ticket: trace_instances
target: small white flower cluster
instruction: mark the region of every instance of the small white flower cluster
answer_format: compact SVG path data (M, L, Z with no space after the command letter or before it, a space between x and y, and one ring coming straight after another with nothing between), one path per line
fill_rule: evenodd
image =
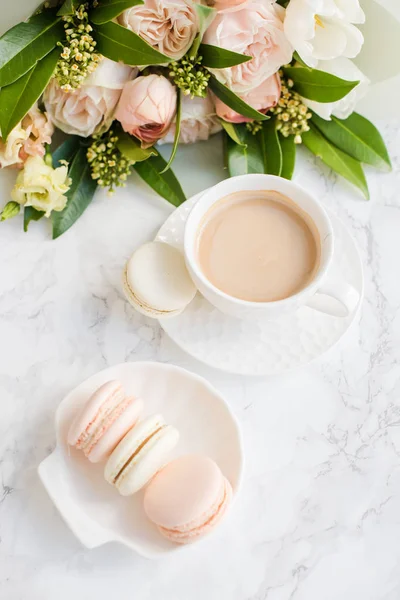
M90 73L94 71L97 67L101 57L95 53L96 42L91 34L93 30L92 26L88 23L88 4L83 4L78 7L73 16L63 16L66 39L64 43L58 43L63 49L57 65L55 76L62 90L66 92L71 92L80 87L82 83Z

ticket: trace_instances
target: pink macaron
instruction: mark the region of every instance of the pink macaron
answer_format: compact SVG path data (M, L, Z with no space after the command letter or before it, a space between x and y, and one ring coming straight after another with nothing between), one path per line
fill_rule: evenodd
M109 381L96 390L73 421L68 434L68 443L78 449L83 451L85 455L91 462L96 463L101 461L109 456L124 436L138 421L143 409L143 401L130 396L126 397L121 384L117 381Z
M196 455L187 455L173 460L156 475L146 489L144 499L144 509L149 519L156 524L161 534L173 542L183 544L195 541L215 528L223 517L232 498L232 489L230 484L214 461L207 457Z

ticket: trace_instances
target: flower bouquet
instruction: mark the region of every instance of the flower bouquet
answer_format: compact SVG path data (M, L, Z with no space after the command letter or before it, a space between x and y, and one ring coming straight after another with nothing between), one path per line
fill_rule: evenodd
M52 222L53 239L61 235L72 226L91 202L98 186L108 188L110 193L125 183L133 169L153 189L176 207L186 199L171 167L178 145L205 139L222 129L225 160L229 175L266 172L290 179L294 171L297 147L302 144L368 197L368 188L362 164L390 168L390 160L382 138L374 125L353 110L368 88L368 80L353 62L364 44L359 26L366 18L358 0L194 0L67 0L45 3L26 21L13 27L0 38L0 167L16 167L16 182L9 201L2 210L0 220L6 220L23 212L25 232L30 222L46 216ZM173 143L168 162L157 151L157 144ZM56 128L68 135L57 149L51 139Z

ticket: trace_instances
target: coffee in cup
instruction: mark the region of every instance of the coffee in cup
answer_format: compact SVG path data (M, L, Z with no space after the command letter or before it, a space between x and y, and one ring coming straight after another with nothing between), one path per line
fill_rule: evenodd
M206 278L217 288L229 296L252 302L273 302L285 299L297 293L309 285L319 270L321 247L318 230L311 217L289 198L276 191L250 191L232 193L214 204L204 216L199 228L197 242L198 263Z

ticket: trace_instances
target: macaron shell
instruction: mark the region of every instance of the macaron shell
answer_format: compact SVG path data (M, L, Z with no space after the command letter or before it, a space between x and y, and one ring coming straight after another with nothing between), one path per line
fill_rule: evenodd
M138 421L143 411L144 404L142 399L138 399L134 397L128 397L124 402L114 409L114 414L110 415L108 422L103 426L105 427L101 436L97 442L89 449L85 453L89 460L94 463L100 462L109 456L122 439L135 425Z
M162 535L174 543L185 544L194 542L211 532L218 525L225 515L232 499L232 487L228 480L225 477L224 481L222 497L218 505L214 507L214 510L210 516L204 521L199 520L198 524L192 523L192 525L181 529L167 529L159 526L159 530Z
M121 495L126 496L134 494L147 484L156 474L159 470L163 468L168 461L168 454L176 445L179 439L179 432L173 427L167 425L151 438L147 444L142 448L135 459L124 471L122 475L116 482L116 486Z
M151 242L142 246L136 251L128 262L126 268L126 284L138 303L143 307L167 313L172 311L181 310L189 304L196 294L196 289L187 270L183 255L175 248L162 242Z
M103 418L105 412L117 406L124 398L124 394L122 386L119 381L113 380L104 384L94 392L72 423L69 430L67 440L69 445L76 446L84 433L87 432L90 438L90 430L94 430L99 419Z
M217 464L208 457L199 455L186 455L173 460L156 476L147 489L144 498L144 508L149 519L159 526L167 529L184 528L190 524L206 520L207 516L220 500L223 488L224 478Z

